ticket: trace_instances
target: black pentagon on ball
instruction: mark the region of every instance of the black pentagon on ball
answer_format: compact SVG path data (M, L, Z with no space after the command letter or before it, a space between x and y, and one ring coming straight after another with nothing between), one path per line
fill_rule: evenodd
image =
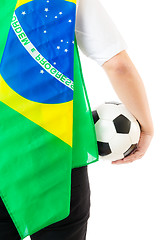
M125 158L127 156L137 148L137 144L132 144L128 150L124 153L123 154Z
M122 114L120 115L116 118L113 120L113 122L115 126L116 131L117 133L128 134L130 130L131 125L131 121L123 115Z
M112 153L110 148L109 143L105 143L103 142L97 141L98 147L98 151L100 156L104 156L109 154Z
M93 112L92 110L93 121L94 119L94 125L99 119L99 118L98 114L96 110L94 110Z

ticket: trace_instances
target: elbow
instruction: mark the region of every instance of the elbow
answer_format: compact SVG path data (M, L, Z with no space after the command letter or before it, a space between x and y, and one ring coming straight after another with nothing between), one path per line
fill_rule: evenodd
M111 72L111 71L116 73L120 75L126 74L130 69L129 58L129 57L124 49L122 52L121 50L121 52L114 56L103 64L102 66L107 72Z

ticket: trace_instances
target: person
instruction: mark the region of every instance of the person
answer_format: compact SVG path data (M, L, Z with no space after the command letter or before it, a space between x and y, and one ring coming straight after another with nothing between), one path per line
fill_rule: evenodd
M127 45L111 18L102 5L99 0L79 0L77 3L77 14L75 30L78 45L84 54L95 61L101 66L108 76L118 96L128 109L138 120L141 126L141 133L140 140L136 149L133 153L123 159L111 163L114 164L123 164L132 162L143 157L147 150L154 134L154 129L144 85L141 78L126 51ZM29 237L33 240L85 240L86 238L88 220L90 216L90 193L91 193L88 175L88 166L81 167L72 169L71 186L71 210L68 217L60 221L50 225L44 228ZM1 199L0 200L0 240L12 240L21 239Z

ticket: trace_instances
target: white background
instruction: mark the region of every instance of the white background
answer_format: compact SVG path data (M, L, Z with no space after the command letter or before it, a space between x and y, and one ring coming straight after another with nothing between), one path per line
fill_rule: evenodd
M160 100L160 62L159 58L160 54L160 27L159 0L148 1L144 0L136 0L132 1L124 0L100 0L106 10L114 22L124 38L128 46L127 52L137 69L144 83L147 94L154 123L155 133L153 140L144 157L132 163L123 165L112 165L100 158L100 161L89 165L88 168L91 192L91 214L88 223L87 240L160 240L160 159L158 150L160 146L160 108L159 104ZM117 101L121 102L114 91L108 78L102 67L92 60L86 57L79 49L83 73L90 103L92 110L105 101ZM28 236L25 240L29 240Z
M152 240L160 240L160 159L158 150L160 146L160 71L160 26L159 1L155 0L151 1L139 0L130 1L126 0L100 0L103 5L126 41L128 47L127 51L132 61L136 67L144 83L147 94L154 123L155 133L153 140L144 157L132 163L123 165L112 165L101 158L99 162L94 163L88 166L91 192L91 214L88 223L87 240ZM109 79L103 69L92 60L81 54L81 58L83 73L92 110L105 101L112 101L116 100L121 102L111 86Z

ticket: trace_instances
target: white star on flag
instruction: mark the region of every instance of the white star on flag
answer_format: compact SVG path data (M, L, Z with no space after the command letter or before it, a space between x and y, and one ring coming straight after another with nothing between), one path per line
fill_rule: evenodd
M60 49L60 46L57 46L57 49Z
M74 41L71 42L74 43Z
M72 22L71 19L67 22Z
M63 12L59 12L60 16L62 13Z
M63 40L60 41L63 42Z
M44 34L45 33L48 31L44 30Z
M54 17L57 18L57 16Z
M52 63L55 65L56 65L56 62Z
M41 70L40 73L43 74L44 72L44 70Z
M48 8L44 8L46 9L44 11L48 12L49 11Z
M24 11L20 14L25 15L27 13Z
M68 52L68 49L63 50L66 52Z

